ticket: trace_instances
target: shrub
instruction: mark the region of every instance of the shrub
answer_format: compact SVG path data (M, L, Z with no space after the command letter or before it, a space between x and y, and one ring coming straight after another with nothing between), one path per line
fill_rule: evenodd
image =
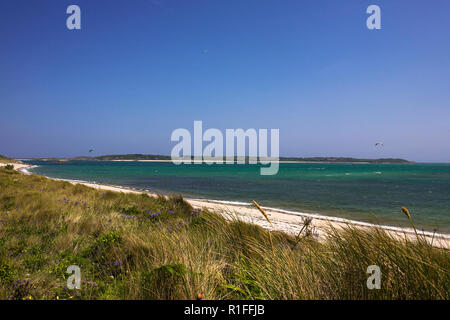
M11 280L13 276L13 269L10 265L4 264L0 264L0 282L7 282Z
M31 271L41 270L40 269L45 265L46 260L46 256L41 253L37 254L31 255L24 258L23 263L24 267Z
M2 209L7 211L12 209L15 205L16 204L15 197L13 196L5 196L1 199L3 203Z
M120 210L123 214L130 215L136 215L140 213L140 211L135 204L128 204L120 209Z
M31 282L27 280L27 281L18 280L13 283L11 287L11 294L10 299L13 300L19 300L30 299L31 297L31 293L34 288L34 286Z
M167 264L169 265L164 265L149 272L144 272L142 275L142 283L143 299L176 299L180 297L179 292L185 290L187 270L186 266L183 264Z
M69 276L67 273L67 268L71 265L77 265L85 271L89 270L89 260L85 258L76 255L68 252L62 252L59 256L55 263L52 267L50 272L56 275L57 277L65 279Z
M116 231L111 231L111 232L100 235L94 242L90 248L85 252L85 256L86 256L97 262L105 261L107 257L106 256L111 247L116 246L120 244L122 240L120 235Z

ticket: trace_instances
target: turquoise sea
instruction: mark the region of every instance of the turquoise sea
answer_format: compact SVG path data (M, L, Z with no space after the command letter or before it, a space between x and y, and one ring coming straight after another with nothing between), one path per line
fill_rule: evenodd
M238 164L211 165L205 164L175 165L170 162L143 162L81 161L59 162L27 161L36 166L30 172L56 178L88 181L129 187L167 194L174 193L181 194L188 198L201 198L248 203L255 199L264 206L302 212L314 213L393 226L410 226L400 208L405 205L410 211L417 226L426 230L450 233L450 164L337 164L315 163L280 163L279 174L272 176L260 176L260 165Z

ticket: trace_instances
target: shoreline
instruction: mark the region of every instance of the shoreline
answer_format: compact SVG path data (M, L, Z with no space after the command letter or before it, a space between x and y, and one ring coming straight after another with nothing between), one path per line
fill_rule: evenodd
M368 161L309 161L281 160L271 159L263 161L271 161L275 163L284 164L294 164L298 163L313 164L317 163L318 164L374 164L414 164L418 162L410 161L401 163L391 162L382 162L372 163ZM123 162L168 162L173 163L173 160L169 159L155 159L141 160L137 159L133 160L123 159L103 160L93 159L57 159L55 160L46 158L38 159L34 159L20 158L19 161L31 161L35 160L42 161L56 161L60 162L81 161L100 161ZM187 159L183 161L188 161L192 163L216 163L218 160L206 160L208 159L201 160L197 160L193 159L191 160ZM226 163L226 160L223 160L223 163Z
M259 210L250 203L228 201L208 199L183 198L196 209L206 209L217 213L227 218L231 219L236 218L243 221L258 225L266 229L277 231L281 231L293 235L298 234L304 224L304 219L312 219L310 226L313 236L320 240L325 239L331 228L339 229L349 225L364 229L381 228L397 239L410 240L414 241L416 237L414 230L411 228L406 228L375 224L354 220L317 214L307 213L262 206L271 220L272 225L263 217ZM49 179L60 181L65 181L75 184L82 184L97 189L119 192L130 193L145 193L151 196L157 196L157 194L144 190L121 186L104 184L94 182L66 179L53 178L44 176ZM436 247L450 249L450 234L440 233L436 233L418 230L419 235L423 236ZM27 170L35 166L27 164L19 163L13 163L14 169L24 174L34 174Z

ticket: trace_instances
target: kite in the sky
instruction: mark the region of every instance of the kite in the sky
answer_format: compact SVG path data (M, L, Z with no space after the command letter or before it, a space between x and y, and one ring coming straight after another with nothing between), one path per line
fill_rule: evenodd
M378 145L383 146L385 145L381 142L377 142L376 144L375 142L375 146L380 146Z
M90 148L89 153L94 152L94 149L91 149Z

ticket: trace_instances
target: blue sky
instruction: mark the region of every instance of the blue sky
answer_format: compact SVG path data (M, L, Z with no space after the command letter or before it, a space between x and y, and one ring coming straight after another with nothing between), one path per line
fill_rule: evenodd
M1 0L0 5L0 153L13 157L84 156L93 147L97 155L124 153L169 154L174 144L170 140L171 132L178 127L192 130L194 120L202 120L205 128L280 128L280 154L286 156L314 156L399 157L417 161L450 162L450 1L362 0L210 0L206 1L148 0L70 0ZM82 30L69 31L66 27L66 8L73 3L79 5L82 12ZM371 3L381 6L381 30L368 30L366 9ZM374 148L376 141L384 141L384 148Z

